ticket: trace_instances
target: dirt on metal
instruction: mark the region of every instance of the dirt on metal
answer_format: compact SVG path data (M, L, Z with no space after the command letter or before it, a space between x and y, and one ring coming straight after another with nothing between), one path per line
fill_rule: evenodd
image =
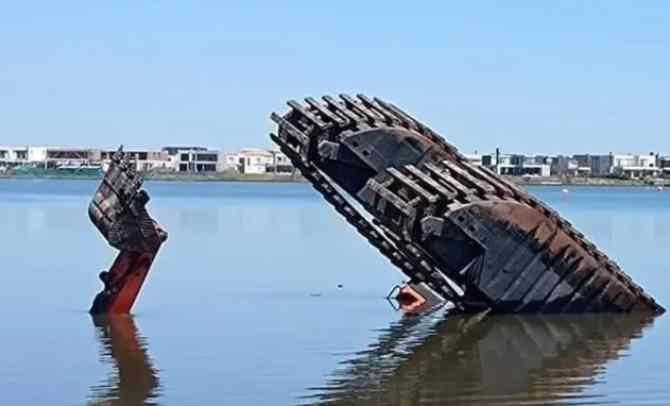
M497 313L664 312L663 308L590 241L550 207L486 168L472 164L441 136L391 103L359 95L355 98L341 94L338 98L325 96L320 100L306 98L304 104L289 100L290 111L282 115L273 113L271 117L278 125L278 132L270 135L301 173L347 221L410 279L410 285L427 287L463 311L472 312L488 309ZM358 202L370 215L364 216L351 200Z

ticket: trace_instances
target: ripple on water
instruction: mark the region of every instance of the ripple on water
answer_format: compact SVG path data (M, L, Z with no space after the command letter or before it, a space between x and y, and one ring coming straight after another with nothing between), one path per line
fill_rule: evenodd
M632 342L654 323L653 317L648 315L619 315L489 316L473 324L470 316L448 314L443 311L428 317L405 318L391 325L368 350L344 361L323 387L310 389L309 394L301 400L306 404L363 405L416 405L420 404L485 405L608 404L628 401L665 405L670 397L665 386L653 386L647 391L614 389L602 393L592 389L604 384L608 364L628 355Z

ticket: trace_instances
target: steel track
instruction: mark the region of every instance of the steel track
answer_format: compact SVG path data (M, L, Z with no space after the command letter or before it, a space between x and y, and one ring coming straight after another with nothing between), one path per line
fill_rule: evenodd
M597 260L601 269L615 278L653 308L663 309L613 261L555 211L536 198L486 168L470 164L456 148L435 132L394 105L377 98L371 99L359 94L356 99L342 94L338 99L326 96L320 102L310 98L305 99L306 106L294 101L289 101L290 112L282 116L273 113L271 117L279 126L278 134L270 134L272 138L302 174L327 201L378 250L412 280L424 282L437 293L461 307L467 306L462 295L453 288L453 282L465 291L466 287L458 277L442 270L425 250L408 238L404 238L401 231L380 223L373 224L360 214L330 178L317 167L311 158L318 142L324 139L339 144L341 134L374 128L410 130L423 136L439 146L449 158L437 163L427 164L420 168L410 165L400 168L388 168L387 172L391 181L375 186L401 209L427 211L442 215L461 205L480 201L507 200L519 202L540 211L580 245L586 252ZM410 200L392 191L392 183L397 191L398 187L409 189L418 197ZM446 274L453 279L446 281Z

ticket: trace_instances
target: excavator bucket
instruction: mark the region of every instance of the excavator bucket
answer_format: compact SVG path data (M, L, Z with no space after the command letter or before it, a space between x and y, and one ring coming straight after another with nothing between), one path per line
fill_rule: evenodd
M104 285L103 291L96 296L90 310L91 314L122 314L129 313L137 297L154 259L161 245L167 238L167 234L149 215L145 207L149 200L148 194L141 189L142 179L135 171L133 166L120 148L115 154L89 206L89 218L111 246L120 251L110 270L101 272L99 276Z
M307 97L304 104L289 100L290 111L283 115L273 113L271 117L278 125L278 132L270 136L318 192L360 233L407 276L413 285L422 284L463 311L476 312L488 309L500 313L663 312L663 308L591 242L553 209L489 169L471 164L451 145L435 132L391 103L361 95L354 97L342 95L338 98L326 96L320 101ZM368 213L361 214L360 206Z

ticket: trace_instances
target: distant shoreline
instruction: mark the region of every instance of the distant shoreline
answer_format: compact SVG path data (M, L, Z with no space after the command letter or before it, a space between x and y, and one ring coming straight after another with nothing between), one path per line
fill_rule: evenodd
M246 182L269 183L306 183L306 179L298 173L292 174L275 174L271 173L261 174L242 174L234 172L225 172L212 174L205 174L149 173L142 175L146 181L205 182ZM529 178L505 176L506 179L520 186L604 187L633 187L670 186L670 179L660 183L647 182L643 180L608 178L572 178L564 179L557 177L537 177ZM34 180L39 179L62 180L102 180L102 175L58 174L50 174L30 175L4 174L0 176L0 180Z
M169 173L146 173L141 176L147 181L166 181L189 182L256 182L279 183L300 183L306 181L299 173L291 174L276 174L272 173L260 174L241 174L234 172L221 172L223 173L203 174L197 174L189 173L185 174ZM80 174L64 173L66 174L50 173L37 175L31 174L6 174L0 175L0 180L38 180L42 179L57 180L101 180L103 175Z
M647 187L670 186L670 180L663 179L661 183L639 179L629 179L590 177L592 178L580 177L576 177L564 179L557 177L530 178L516 177L512 177L506 176L505 178L513 182L518 185L525 186L551 186L574 187Z

